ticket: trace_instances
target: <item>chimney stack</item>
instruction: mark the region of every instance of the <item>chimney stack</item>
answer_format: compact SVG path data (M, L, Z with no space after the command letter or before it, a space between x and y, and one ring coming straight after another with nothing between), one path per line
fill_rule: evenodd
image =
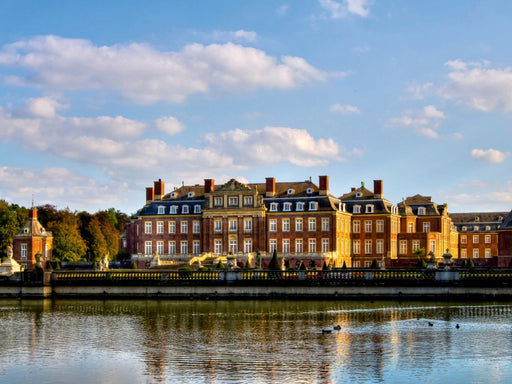
M271 177L267 177L266 180L266 197L272 197L274 196L276 191L276 187L275 178Z
M147 187L146 190L146 203L148 203L154 200L154 188L152 187Z
M383 198L383 181L381 180L374 180L374 194L375 198Z
M165 182L163 182L160 178L159 180L154 182L154 199L157 200L161 200L165 193L164 188L165 190Z
M35 208L31 208L29 211L29 218L32 219L32 220L37 219L37 209Z
M327 196L329 193L329 176L319 176L319 195L323 196Z
M209 193L214 191L215 187L214 186L214 179L205 179L204 182L205 193Z

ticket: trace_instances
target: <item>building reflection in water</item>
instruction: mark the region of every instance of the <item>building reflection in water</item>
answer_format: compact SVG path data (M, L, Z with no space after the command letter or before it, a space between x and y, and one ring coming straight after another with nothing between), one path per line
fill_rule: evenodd
M383 382L407 372L420 379L441 364L459 364L462 355L485 361L506 351L512 352L512 306L495 304L491 305L379 302L249 301L67 301L19 302L13 311L0 311L0 320L3 327L2 344L8 346L0 351L0 363L6 361L8 349L43 365L52 361L65 360L74 352L73 358L88 362L113 364L126 370L98 372L103 381L120 382L114 378L124 374L133 381L164 382L278 382L310 383L315 382ZM77 365L71 374L86 374L88 367ZM341 329L322 334L322 329L331 328L338 324ZM8 331L11 327L22 330L17 333ZM19 351L13 350L13 345L18 346Z

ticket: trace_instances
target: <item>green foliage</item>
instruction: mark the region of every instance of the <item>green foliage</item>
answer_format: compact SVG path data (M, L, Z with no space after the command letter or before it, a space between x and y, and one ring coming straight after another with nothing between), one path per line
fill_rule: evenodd
M5 200L0 200L0 257L7 257L7 249L9 245L12 245L13 237L15 235L20 231L28 215L16 205L9 205Z
M467 267L467 260L465 259L463 259L461 266L462 267Z
M417 255L418 257L422 257L426 255L426 249L422 247L420 248L416 248L413 252L413 254Z
M299 270L303 271L307 270L307 269L304 263L301 261L300 263Z
M472 268L474 268L474 264L473 259L469 259L467 263L467 267Z
M426 262L422 257L418 257L418 260L416 265L418 269L419 268L423 269L427 267L427 263Z
M270 261L268 269L271 270L281 270L281 266L279 260L278 261L277 251L278 250L274 249L271 261Z
M189 272L193 271L193 268L189 266L182 266L178 268L178 272Z
M326 261L325 263L324 261L323 265L322 270L326 271L330 269Z
M373 259L373 260L370 266L370 269L379 269L379 265L376 259Z
M343 264L341 268L342 269L344 270L347 269L347 266L345 261L343 261Z
M136 262L134 260L131 265L131 269L135 270L138 269L137 266Z
M219 260L218 265L217 263L216 269L224 269L227 267L223 264L222 260Z
M70 262L77 262L82 260L87 251L87 246L81 235L79 230L78 219L75 215L68 210L58 212L59 216L56 222L51 222L47 224L52 231L53 237L54 256L59 259L58 260Z

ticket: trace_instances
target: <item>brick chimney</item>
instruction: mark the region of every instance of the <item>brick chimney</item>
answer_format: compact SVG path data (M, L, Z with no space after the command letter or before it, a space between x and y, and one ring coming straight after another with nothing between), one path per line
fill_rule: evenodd
M148 203L154 200L154 188L152 187L147 187L146 190L146 203Z
M383 198L383 181L381 180L374 180L374 194L375 198Z
M31 208L29 211L29 218L32 219L32 220L37 219L37 209L35 208Z
M163 182L160 178L159 180L154 182L154 199L157 200L161 200L165 193L165 182Z
M323 196L327 196L329 193L329 176L319 176L319 195Z
M266 197L272 197L274 196L276 191L276 187L275 178L271 177L267 177L266 180Z
M214 183L214 179L205 179L204 182L204 187L205 191L203 192L208 193L213 192L215 188Z

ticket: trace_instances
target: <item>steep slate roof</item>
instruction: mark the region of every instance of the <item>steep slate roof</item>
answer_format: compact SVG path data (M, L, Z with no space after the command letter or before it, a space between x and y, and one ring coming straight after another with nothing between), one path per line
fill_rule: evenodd
M408 197L403 201L397 204L399 209L400 214L405 215L418 215L418 209L421 207L425 208L425 215L421 216L434 216L443 215L447 214L447 204L438 204L432 201L432 196L424 196L417 194L411 197Z
M512 210L505 218L502 222L501 227L500 225L500 230L512 230Z
M52 232L47 232L37 219L36 213L34 218L30 217L21 229L19 233L15 236L16 238L23 237L52 237Z
M456 225L461 224L483 224L501 222L506 218L509 213L507 212L480 212L474 213L449 213L452 220Z
M348 211L352 213L354 206L358 205L363 206L369 205L373 205L374 209L373 213L390 213L393 203L386 199L381 196L378 196L373 192L368 189L363 185L362 186L347 193L343 195L339 198L346 206ZM360 212L365 214L365 208Z

